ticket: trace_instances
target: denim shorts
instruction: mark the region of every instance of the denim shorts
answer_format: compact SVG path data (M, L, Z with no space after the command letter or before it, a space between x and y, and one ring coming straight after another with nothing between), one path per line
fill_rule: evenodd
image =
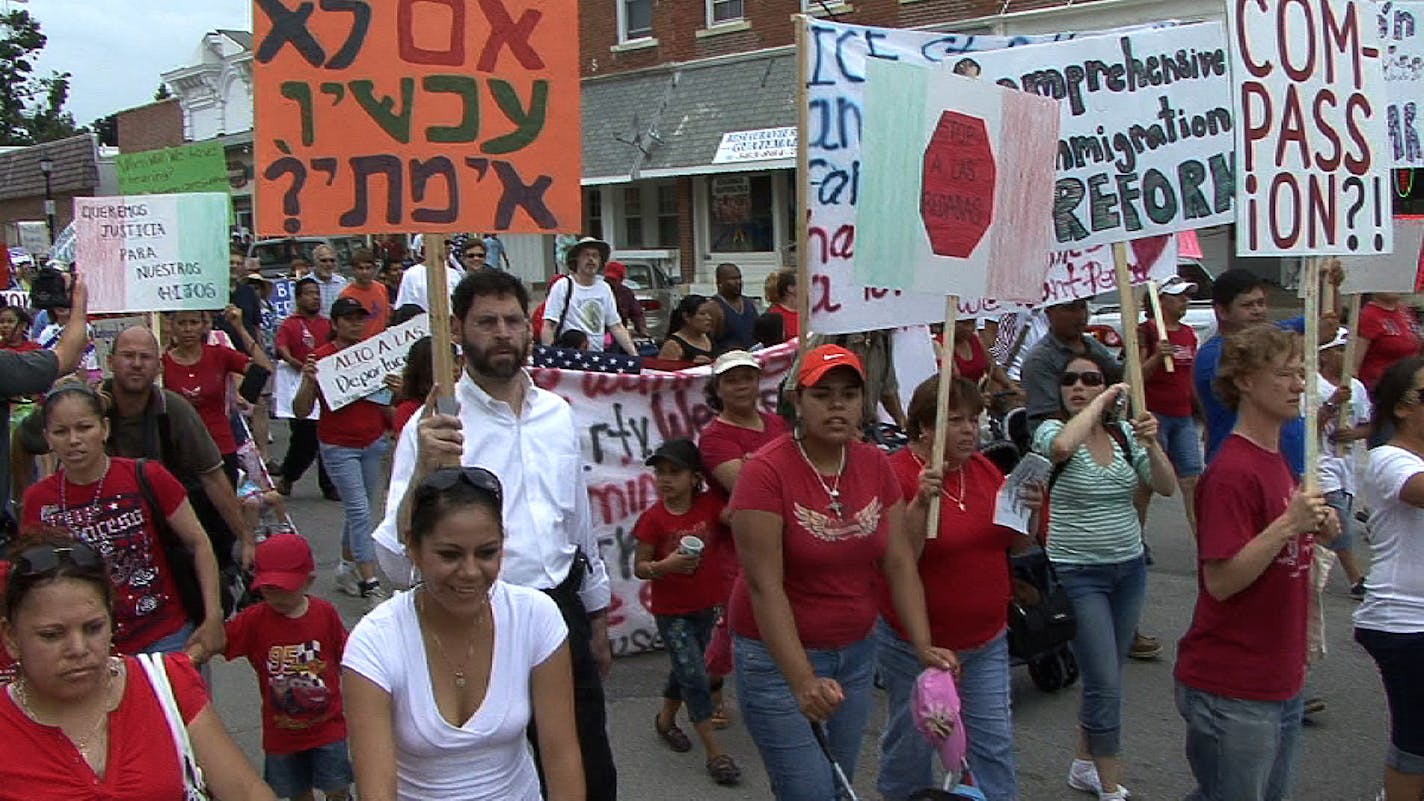
M1156 414L1159 428L1158 438L1178 477L1195 477L1201 474L1203 470L1201 435L1195 418L1191 416L1178 417Z
M333 743L290 754L264 754L264 780L278 798L294 798L316 788L325 793L346 791L355 780L348 753L347 741L343 739Z
M1354 535L1355 523L1353 515L1353 495L1340 490L1325 493L1324 498L1327 504L1336 511L1340 524L1340 533L1329 545L1330 550L1339 553L1352 550L1354 545Z
M1391 730L1391 745L1386 758L1386 765L1403 773L1424 775L1424 686L1418 679L1424 672L1424 632L1401 634L1356 627L1355 638L1376 662L1383 682L1390 714Z

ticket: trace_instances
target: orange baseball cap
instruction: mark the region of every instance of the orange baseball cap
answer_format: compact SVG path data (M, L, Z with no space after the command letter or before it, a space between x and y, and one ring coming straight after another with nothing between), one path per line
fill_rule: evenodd
M858 356L844 347L829 344L817 347L809 351L803 359L798 375L797 387L815 386L831 371L840 368L851 368L861 380L865 381L865 372L861 361Z

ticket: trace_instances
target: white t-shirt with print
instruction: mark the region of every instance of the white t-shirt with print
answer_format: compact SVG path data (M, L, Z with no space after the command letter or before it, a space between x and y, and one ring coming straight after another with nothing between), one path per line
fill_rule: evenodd
M544 309L544 320L556 325L563 311L569 288L573 287L573 295L569 302L567 315L562 329L554 331L555 342L563 331L574 329L585 332L589 339L589 350L603 351L605 329L609 326L619 323L620 319L611 287L599 276L590 286L579 285L574 278L561 280L550 289Z
M490 593L495 625L493 656L486 696L471 718L458 728L444 719L436 706L425 648L414 600L416 591L400 593L365 616L352 631L344 652L343 666L370 680L391 695L397 770L397 797L402 801L541 801L539 783L525 733L532 718L531 671L555 653L567 639L567 628L555 602L541 591L497 582Z
M1370 540L1372 560L1366 580L1366 598L1354 614L1354 623L1358 627L1392 633L1424 633L1424 509L1400 500L1400 492L1411 477L1424 472L1424 459L1410 451L1388 444L1371 449L1362 493L1370 510Z

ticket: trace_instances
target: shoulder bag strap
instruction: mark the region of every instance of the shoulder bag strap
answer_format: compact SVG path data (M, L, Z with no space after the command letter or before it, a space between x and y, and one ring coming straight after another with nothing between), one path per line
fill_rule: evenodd
M568 284L566 297L554 330L554 337L556 340L562 332L569 310L574 289L573 285L574 277L570 275L564 279Z
M187 729L183 722L181 712L167 672L164 654L139 654L137 658L164 712L176 750L183 779L185 801L206 798L206 789L202 770L197 761Z

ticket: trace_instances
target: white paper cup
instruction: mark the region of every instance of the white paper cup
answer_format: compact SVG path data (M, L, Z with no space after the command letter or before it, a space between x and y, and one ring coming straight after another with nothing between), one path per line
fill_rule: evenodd
M685 536L681 538L678 550L681 553L693 556L700 557L705 547L703 542L700 538L693 536Z

